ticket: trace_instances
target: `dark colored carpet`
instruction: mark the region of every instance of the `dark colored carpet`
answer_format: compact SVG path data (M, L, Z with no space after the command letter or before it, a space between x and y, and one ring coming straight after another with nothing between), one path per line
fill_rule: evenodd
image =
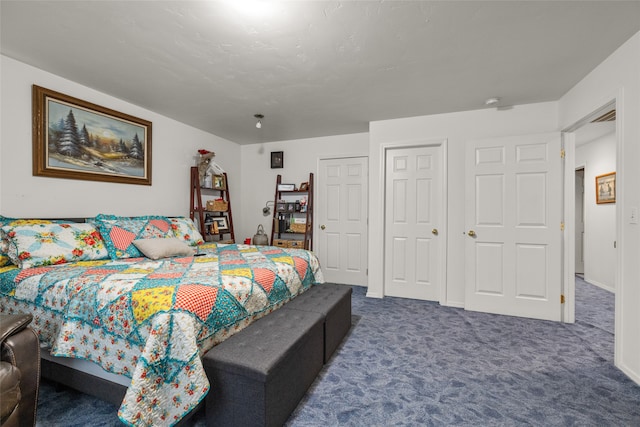
M366 299L364 288L355 287L353 298L354 325L342 346L326 366L287 423L288 427L349 425L356 426L640 426L640 388L613 366L614 295L576 278L576 323L572 325L470 312L461 309L442 307L435 303L396 298ZM86 395L45 383L41 387L37 426L118 426L117 407ZM196 416L191 424L204 427L204 417Z

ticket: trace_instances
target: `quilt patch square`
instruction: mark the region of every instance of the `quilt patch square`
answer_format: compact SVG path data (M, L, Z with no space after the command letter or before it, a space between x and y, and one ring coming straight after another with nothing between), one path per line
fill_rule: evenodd
M218 289L214 287L194 284L182 285L178 288L174 308L177 309L183 309L195 313L201 320L206 321L214 306L217 298Z
M109 234L115 248L124 251L129 247L135 238L136 234L120 227L114 226L111 230Z

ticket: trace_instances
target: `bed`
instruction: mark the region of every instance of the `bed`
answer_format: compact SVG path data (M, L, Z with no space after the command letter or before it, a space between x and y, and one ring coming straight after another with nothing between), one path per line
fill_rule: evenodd
M306 250L231 244L204 243L190 220L159 217L139 217L131 218L100 215L84 224L65 221L18 221L0 217L3 247L4 266L0 266L0 313L30 312L35 316L32 326L52 356L87 360L99 365L104 371L131 379L118 413L123 422L134 425L174 425L195 408L209 392L210 386L200 358L211 348L255 321L279 308L323 279L318 260L313 253ZM182 252L171 252L156 259L157 247L141 252L144 243L171 243L180 240Z

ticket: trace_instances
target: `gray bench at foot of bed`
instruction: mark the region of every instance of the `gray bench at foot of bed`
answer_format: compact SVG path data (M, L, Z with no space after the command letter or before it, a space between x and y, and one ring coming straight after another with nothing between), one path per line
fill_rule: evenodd
M352 291L351 287L343 284L326 283L324 284L315 286L304 294L294 299L285 305L282 309L307 311L319 313L325 318L324 327L324 364L329 360L351 327L351 297Z
M204 368L211 383L211 389L206 399L206 412L207 424L213 426L281 426L293 411L321 369L324 362L329 359L351 326L351 288L345 285L323 284L313 287L278 310L255 322L210 350L203 357Z

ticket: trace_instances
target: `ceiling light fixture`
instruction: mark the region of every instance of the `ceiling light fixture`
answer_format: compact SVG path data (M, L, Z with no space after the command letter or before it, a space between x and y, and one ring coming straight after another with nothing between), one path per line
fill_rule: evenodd
M254 117L258 120L256 124L256 128L261 129L262 127L262 120L264 117L264 115L262 114L255 114Z
M275 2L264 0L234 0L226 2L243 16L255 18L265 18L274 14L276 8Z
M485 105L488 106L494 106L500 102L500 98L496 97L491 97L493 98L489 98L485 101Z

